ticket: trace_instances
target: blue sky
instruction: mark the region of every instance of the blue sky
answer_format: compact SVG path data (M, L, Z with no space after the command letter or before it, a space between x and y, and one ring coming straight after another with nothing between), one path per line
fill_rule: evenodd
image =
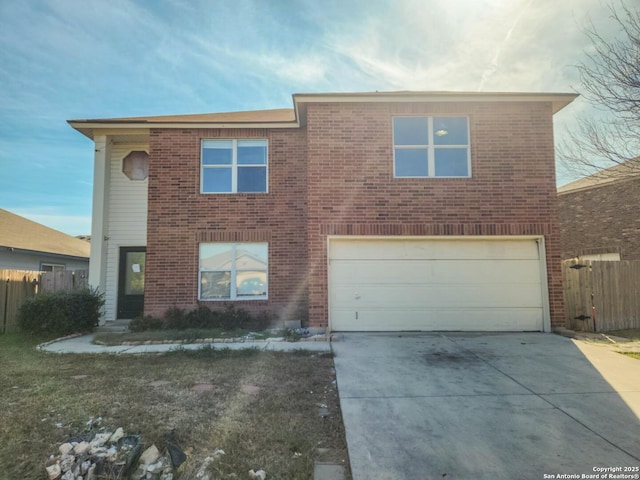
M602 0L233 0L0 0L0 207L73 235L90 234L93 144L65 123L70 119L197 113L292 107L291 93L388 90L429 90L574 92L579 84L575 66L591 47L581 29L589 16L606 38L617 34ZM556 115L556 137L560 139L580 116L593 113L581 99ZM559 171L560 184L573 178ZM624 0L630 7L636 0Z

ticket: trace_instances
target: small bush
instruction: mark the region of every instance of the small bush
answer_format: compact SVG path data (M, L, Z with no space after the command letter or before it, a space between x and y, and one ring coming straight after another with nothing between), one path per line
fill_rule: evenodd
M142 317L138 317L132 320L129 325L129 330L133 332L139 332L151 330L159 330L163 329L163 325L164 323L162 319L158 318L149 315Z
M220 322L219 313L212 311L204 305L200 305L200 306L186 314L186 323L192 328L216 328L220 327Z
M18 320L22 330L30 333L41 334L70 335L68 334L93 331L98 324L100 317L100 310L104 303L103 295L88 288L70 291L40 294L31 298L21 306L18 315Z
M133 332L140 332L150 330L175 330L198 329L212 329L221 328L226 330L249 329L259 331L264 330L273 323L274 317L266 311L253 316L246 309L238 308L232 304L226 304L222 310L211 310L203 304L193 310L188 312L177 307L173 307L167 310L163 318L149 316L141 317L132 320L128 329Z
M233 304L227 304L224 309L220 313L220 327L227 329L243 329L251 322L252 318L250 313L244 309L235 307Z
M177 307L173 307L168 309L165 313L164 318L164 322L163 329L170 329L181 330L189 328L187 321L186 311Z

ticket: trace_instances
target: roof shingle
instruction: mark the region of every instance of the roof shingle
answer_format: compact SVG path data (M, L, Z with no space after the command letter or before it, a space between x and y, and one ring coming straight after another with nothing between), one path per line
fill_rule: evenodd
M4 209L0 209L0 247L5 247L40 252L86 258L90 257L90 243L71 236L14 214Z

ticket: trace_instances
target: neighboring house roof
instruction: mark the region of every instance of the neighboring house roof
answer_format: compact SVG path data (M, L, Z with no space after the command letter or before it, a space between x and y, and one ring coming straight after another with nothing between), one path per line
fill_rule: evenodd
M505 93L487 92L453 92L397 91L391 92L322 93L293 94L294 109L259 110L236 112L119 118L68 120L71 126L92 140L95 129L127 130L134 129L147 131L152 128L183 128L187 126L195 128L298 128L306 123L306 105L312 103L370 103L395 102L551 102L554 114L577 98L577 94L555 93L519 93L509 92Z
M628 181L640 177L640 165L638 160L631 160L603 170L592 175L582 178L560 187L557 190L559 195L600 187L606 185Z
M11 248L19 250L85 258L90 258L90 243L32 221L0 208L0 247Z

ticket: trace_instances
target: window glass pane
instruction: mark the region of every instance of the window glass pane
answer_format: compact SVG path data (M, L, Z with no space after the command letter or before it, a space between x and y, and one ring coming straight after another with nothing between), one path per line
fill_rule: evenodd
M464 177L468 176L468 161L467 148L442 148L435 150L435 176L449 176L453 177L460 176Z
M214 141L203 141L202 162L205 165L231 165L232 161L232 141L228 140Z
M203 182L202 181L203 188L203 192L208 193L224 193L232 191L232 172L231 168L202 168Z
M468 145L467 117L437 117L433 119L434 137L434 145Z
M427 149L395 149L395 177L422 177L427 176L428 172Z
M393 119L394 129L394 145L428 145L428 140L427 132L428 126L428 120L424 117L399 117Z
M140 295L144 294L145 264L145 260L146 256L145 252L127 252L125 262L126 262L125 271L125 295Z
M237 143L237 162L241 165L267 165L267 148L266 141L246 141L239 140Z
M230 272L201 272L201 299L223 299L230 298L230 280L231 276Z
M266 270L268 261L268 248L267 244L260 244L242 243L236 245L236 268L239 270Z
M200 269L217 270L231 270L232 251L233 245L226 243L206 243L200 244L200 263L199 265Z
M243 271L237 272L236 281L236 293L238 297L245 296L266 296L267 292L267 273L263 271Z
M266 192L266 167L238 167L237 190L239 192Z

